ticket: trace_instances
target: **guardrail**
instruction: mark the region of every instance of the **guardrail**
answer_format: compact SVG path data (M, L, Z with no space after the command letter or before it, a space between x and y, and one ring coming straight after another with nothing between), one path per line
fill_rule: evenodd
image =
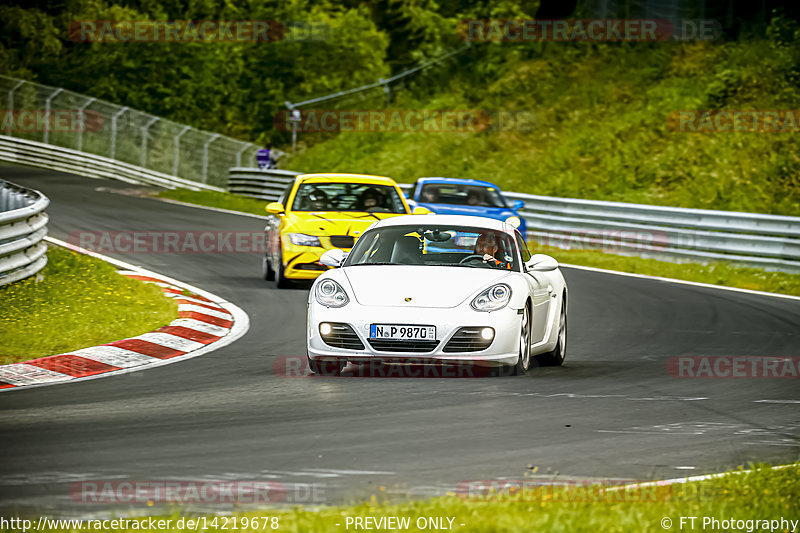
M242 168L230 168L228 178L228 189L231 193L255 198L270 202L277 201L281 194L295 176L302 173L287 170Z
M23 279L39 272L47 263L46 251L47 246L43 239L47 233L48 215L44 212L49 204L49 199L37 191L24 188L0 179L0 286Z
M256 154L259 147L254 144L198 129L93 97L16 78L0 76L0 96L4 109L3 133L9 136L61 147L73 153L82 153L86 158L99 157L107 161L116 161L122 169L138 167L163 180L167 177L194 183L199 189L206 185L224 188L229 168L235 166L256 166Z
M51 169L94 178L111 178L130 183L139 184L143 183L168 188L182 187L194 190L205 190L224 191L225 189L196 182L157 172L116 160L49 144L4 135L0 135L0 160L24 165Z
M788 272L800 272L800 217L668 207L626 203L550 197L507 192L503 195L510 200L521 200L526 205L519 212L527 220L529 241L561 248L595 249L611 253L675 260L699 261L718 260ZM298 172L239 168L229 170L229 192L274 202ZM403 190L408 191L409 185L400 184Z

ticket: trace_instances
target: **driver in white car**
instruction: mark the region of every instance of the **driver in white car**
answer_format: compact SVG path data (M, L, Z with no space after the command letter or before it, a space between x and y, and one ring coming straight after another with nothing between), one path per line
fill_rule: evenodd
M481 234L476 241L474 251L475 255L483 255L483 262L491 265L497 268L511 269L511 262L497 259L497 255L504 255L502 254L498 254L499 245L498 244L498 240L493 232Z

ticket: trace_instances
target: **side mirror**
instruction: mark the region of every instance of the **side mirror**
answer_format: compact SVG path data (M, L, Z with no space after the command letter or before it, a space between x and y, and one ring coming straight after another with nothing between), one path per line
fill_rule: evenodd
M285 209L282 203L278 202L274 202L267 204L266 209L268 213L276 215L284 213Z
M421 215L434 214L430 210L426 208L421 206L418 206L413 209L412 214L415 215Z
M543 272L552 271L558 269L558 262L553 257L543 254L534 254L526 264L527 271Z
M330 266L336 268L341 266L345 259L347 254L343 250L339 249L332 249L323 253L319 259L319 263L326 266Z
M517 200L512 203L512 209L516 211L517 211L525 207L525 202L521 200Z

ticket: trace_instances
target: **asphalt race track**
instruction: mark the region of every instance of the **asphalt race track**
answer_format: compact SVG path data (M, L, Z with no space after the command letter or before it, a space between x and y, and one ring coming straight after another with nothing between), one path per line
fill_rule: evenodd
M288 378L277 375L272 366L280 356L305 356L304 336L307 289L277 291L261 279L258 254L220 254L109 254L206 289L233 302L250 314L251 331L232 345L198 358L127 375L0 394L0 509L57 510L77 514L97 513L103 508L71 502L68 493L71 482L86 480L274 480L289 486L289 501L336 504L366 497L386 487L387 494L421 496L444 493L466 480L506 478L520 479L535 466L537 475L640 479L669 478L721 471L755 460L787 464L800 456L800 388L798 379L676 379L666 372L669 357L687 355L800 356L800 301L564 268L570 291L567 366L535 369L525 377L469 378ZM60 240L77 231L213 230L261 231L263 220L170 204L111 191L137 189L131 185L8 165L0 175L19 184L40 190L51 199L49 233ZM313 483L317 502L291 490L305 489Z

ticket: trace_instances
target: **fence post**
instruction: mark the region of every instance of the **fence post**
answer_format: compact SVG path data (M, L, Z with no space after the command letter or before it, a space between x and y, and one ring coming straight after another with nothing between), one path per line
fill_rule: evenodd
M180 133L177 134L174 138L174 149L173 172L173 176L178 176L179 165L180 155L180 137L186 133L190 128L189 126L184 126Z
M241 167L241 157L244 152L250 147L254 145L251 143L246 143L242 149L237 152L236 157L236 165L237 167Z
M79 128L77 146L77 151L82 151L82 142L83 132L85 128L85 118L83 113L84 109L93 103L97 99L92 97L78 109Z
M110 158L115 159L116 136L117 132L117 120L124 112L128 110L128 107L123 107L116 113L112 117L112 128L111 139Z
M14 93L19 87L25 83L25 80L19 80L9 92L8 95L8 112L13 114L14 102L13 97ZM11 128L8 134L13 137L13 132L14 128Z
M210 139L204 144L203 153L202 181L205 185L207 182L208 160L208 150L211 143L215 140L220 137L220 134L215 134L210 137Z
M388 81L383 79L384 78L379 78L379 84L382 84L383 86L384 91L386 100L386 105L389 106L391 102L391 94L389 85Z
M57 88L54 92L50 94L46 100L45 105L45 129L43 139L44 144L48 144L50 125L50 107L52 99L64 90L61 88Z
M147 150L147 131L151 125L158 121L160 117L152 117L142 128L142 135L141 158L141 167L147 168L147 162L146 158Z

